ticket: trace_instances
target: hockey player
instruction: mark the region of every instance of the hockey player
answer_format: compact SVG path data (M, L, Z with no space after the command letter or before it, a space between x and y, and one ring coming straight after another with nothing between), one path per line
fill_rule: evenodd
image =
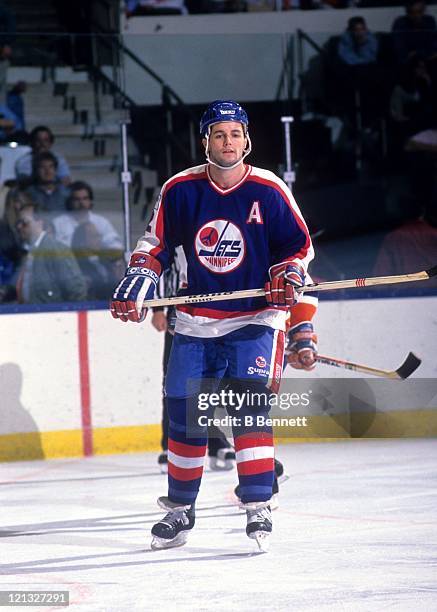
M298 311L296 302L302 299L311 307L311 298L300 298L294 288L305 283L308 264L314 255L308 230L294 198L285 184L270 171L253 167L243 162L251 150L247 114L237 102L219 100L210 104L201 118L200 130L207 163L184 171L172 177L164 184L151 221L132 254L125 276L114 291L111 304L112 316L121 320L139 322L145 319L144 301L153 297L160 274L169 266L175 249L181 245L187 261L188 278L187 295L255 288L265 284L266 298L215 301L213 309L206 304L178 306L175 333L166 379L169 421L168 496L159 498L158 504L168 512L152 529L152 549L182 545L195 522L195 503L201 481L207 437L206 428L190 414L205 389L214 390L225 376L229 390L244 400L237 411L230 406L227 411L235 416L233 427L241 500L247 515L246 533L262 547L272 530L270 502L274 472L274 454L272 430L267 421L270 394L277 392L281 380L285 342L285 323L288 309ZM300 321L297 314L293 321L293 352L302 367L311 367L315 359L314 337L311 323L305 314Z

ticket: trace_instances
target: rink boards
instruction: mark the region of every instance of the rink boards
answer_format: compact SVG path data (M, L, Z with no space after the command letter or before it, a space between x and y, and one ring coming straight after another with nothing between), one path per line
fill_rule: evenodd
M163 335L153 329L149 321L139 325L115 322L106 310L57 312L34 312L0 315L0 386L1 390L0 461L154 450L159 449L160 433ZM326 354L389 369L398 367L410 350L422 358L422 364L410 380L393 383L399 386L399 393L383 407L363 401L352 407L335 400L335 391L327 408L296 409L291 416L308 417L307 427L281 428L277 433L282 442L315 439L321 440L354 437L413 437L437 435L437 412L435 399L416 392L410 383L421 385L420 380L437 380L437 296L423 297L326 301L321 304L317 318L320 351ZM359 379L357 384L365 386L365 400L369 384L355 373L319 365L313 375L307 376L309 383L339 379ZM287 379L282 388L292 388L294 383ZM295 377L295 373L287 368L285 377Z

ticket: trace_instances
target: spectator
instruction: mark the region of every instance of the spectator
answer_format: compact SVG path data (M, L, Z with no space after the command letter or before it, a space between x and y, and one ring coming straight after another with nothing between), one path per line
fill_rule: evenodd
M5 201L5 206L3 215L3 219L7 224L18 240L18 234L16 228L16 223L20 209L25 205L33 204L31 197L24 191L17 188L13 188L8 191Z
M21 247L19 237L16 228L16 223L20 208L25 204L30 204L31 200L27 195L15 189L11 189L6 196L4 213L2 219L0 219L0 302L8 298L11 292L17 271L22 258L25 252Z
M86 287L85 280L71 251L55 240L45 231L45 224L42 216L35 205L25 205L19 212L17 223L17 229L22 243L29 249L21 267L16 287L16 295L19 302L24 303L54 303L66 301L78 301L86 299Z
M94 224L90 221L84 221L78 225L74 231L72 239L72 249L87 284L87 298L91 300L108 300L111 296L114 284L114 276L110 264L110 257L118 259L120 251L104 251L100 234Z
M33 181L26 191L43 212L58 213L65 210L65 204L70 193L69 189L57 179L58 160L53 153L48 152L44 152L34 157L34 164Z
M338 53L341 61L350 66L365 65L376 63L378 54L378 41L375 35L369 31L364 18L359 16L349 18L347 30L341 36L338 47Z
M16 129L22 131L26 131L25 120L24 101L22 95L26 92L27 86L26 82L20 81L13 86L7 94L6 103L7 107L13 112L18 121L16 125Z
M1 287L11 285L24 252L19 244L15 234L4 219L0 219L0 296L2 292Z
M390 100L390 114L394 128L392 136L395 140L394 144L398 152L402 150L406 140L415 133L427 128L435 123L436 90L424 60L414 56L401 69L400 77L392 92Z
M122 244L121 239L111 223L107 219L101 215L93 212L94 198L92 187L88 183L81 181L76 181L70 185L70 189L71 193L66 203L67 212L54 218L52 224L56 239L70 247L72 246L72 240L75 229L81 224L85 222L91 222L95 227L101 241L102 249L108 250L109 249L122 250Z
M31 180L34 158L39 154L49 152L54 155L57 161L57 167L56 178L65 185L69 184L71 180L70 175L70 170L65 158L61 155L51 150L54 143L54 135L48 127L40 125L34 128L30 134L30 143L32 150L17 160L15 168L16 177L20 181Z
M14 43L15 39L16 28L15 17L11 11L2 3L0 3L0 104L5 104L6 100L7 72L9 64L9 60L12 55L12 44Z
M4 142L9 140L13 136L14 132L18 129L19 125L19 120L17 116L10 110L6 104L0 104L0 142Z
M356 123L358 114L361 118L359 122L368 128L373 126L385 107L388 94L385 83L385 69L384 64L379 65L378 61L379 43L375 35L368 30L365 19L359 15L349 19L347 29L340 37L336 51L338 59L336 85L334 95L337 101L337 107L343 110L344 115L348 118L348 124L353 125L359 129Z
M376 276L393 275L411 273L430 268L434 266L437 258L437 218L426 217L407 221L401 226L386 235L381 246L373 272ZM429 283L436 284L433 278Z
M431 60L436 56L437 50L437 31L435 18L430 15L425 14L426 8L426 2L422 0L410 0L405 3L406 14L397 18L392 25L392 32L394 49L398 62L401 64L415 56L425 60Z

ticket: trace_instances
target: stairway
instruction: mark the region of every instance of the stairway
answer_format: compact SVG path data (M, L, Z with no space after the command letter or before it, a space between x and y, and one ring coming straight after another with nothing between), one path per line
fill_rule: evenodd
M88 182L94 190L96 212L104 214L123 236L123 210L122 187L120 181L121 166L120 121L126 118L126 110L114 108L114 98L111 94L103 92L99 85L100 122L96 116L94 93L94 84L89 80L86 72L81 73L65 68L56 70L54 82L28 82L24 98L27 131L38 125L47 125L55 135L53 150L62 154L66 159L70 167L72 180L82 180ZM134 244L139 235L144 232L143 210L152 195L156 190L157 180L156 172L145 168L131 139L128 139L129 164L134 182L130 190L131 232L131 243ZM9 73L15 83L21 73L25 81L26 69L14 67Z
M107 215L119 231L123 233L122 190L120 182L121 162L120 121L126 118L126 111L119 108L113 95L99 83L96 88L85 67L79 67L83 58L89 63L89 56L81 53L89 43L89 38L80 38L72 47L69 33L73 31L85 32L92 26L81 18L93 4L87 0L37 0L8 0L7 7L16 15L17 29L17 39L13 47L12 61L7 80L11 84L23 79L27 84L27 90L24 96L26 127L28 132L37 125L47 125L55 135L54 151L64 155L70 167L72 180L84 180L94 188L96 211ZM129 165L134 181L130 193L132 242L144 231L143 210L156 190L157 174L145 168L133 142L129 138ZM96 108L96 92L98 96L99 113Z

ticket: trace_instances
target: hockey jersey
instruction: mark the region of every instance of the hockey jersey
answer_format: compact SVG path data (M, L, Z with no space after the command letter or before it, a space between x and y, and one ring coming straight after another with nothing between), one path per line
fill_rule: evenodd
M171 264L178 246L179 256L186 259L186 295L216 292L223 292L263 287L269 276L269 268L278 263L296 260L306 269L313 256L313 249L307 227L299 209L287 185L270 171L246 165L243 178L231 188L223 189L212 180L207 163L186 170L170 178L163 186L150 223L138 242L134 252L150 253L160 262L165 271ZM212 306L200 304L178 306L176 332L188 335L210 337L223 335L249 324L267 325L275 329L285 330L286 308L268 306L264 298L215 301Z

